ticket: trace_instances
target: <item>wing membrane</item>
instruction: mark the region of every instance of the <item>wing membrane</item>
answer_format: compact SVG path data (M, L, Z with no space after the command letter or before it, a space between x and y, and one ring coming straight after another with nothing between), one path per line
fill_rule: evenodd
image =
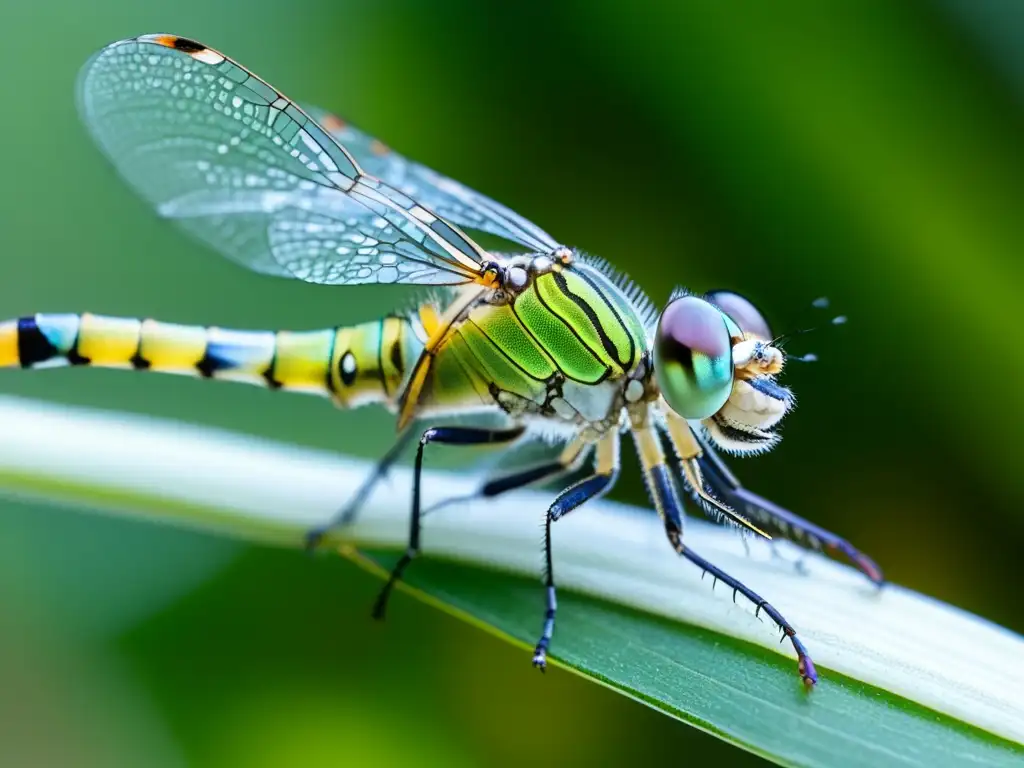
M83 70L78 88L80 110L95 139L127 181L163 215L235 261L260 272L326 284L356 284L378 282L454 284L475 280L487 254L472 240L406 194L364 172L355 159L297 105L232 60L196 42L169 35L150 35L115 43L97 53Z
M441 217L461 227L487 232L504 238L538 252L551 252L561 245L542 229L503 205L419 163L409 160L349 123L317 107L307 107L307 112L333 137L349 151L359 165L367 172L427 206Z

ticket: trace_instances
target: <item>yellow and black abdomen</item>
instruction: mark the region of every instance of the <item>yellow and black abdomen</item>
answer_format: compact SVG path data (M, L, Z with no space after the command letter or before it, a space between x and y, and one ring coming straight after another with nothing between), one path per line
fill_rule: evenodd
M0 323L0 367L41 368L76 365L146 370L244 382L280 389L330 396L346 408L373 402L393 404L405 383L406 376L423 347L406 317L391 317L353 326L307 331L249 331L167 323L151 319L119 318L88 314L39 314Z

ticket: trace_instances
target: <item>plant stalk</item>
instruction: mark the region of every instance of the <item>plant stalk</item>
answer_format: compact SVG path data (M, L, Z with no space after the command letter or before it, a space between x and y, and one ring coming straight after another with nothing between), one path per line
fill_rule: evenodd
M81 409L14 398L0 398L0 489L2 493L211 530L253 542L300 548L307 529L330 518L370 471L371 463L342 456L163 420ZM953 607L893 584L877 590L854 570L813 553L804 555L805 574L772 555L769 544L751 540L749 556L737 532L692 519L686 528L687 545L764 595L794 624L820 669L838 671L1019 743L1024 743L1024 638ZM750 604L734 604L730 590L716 589L670 550L658 519L648 510L600 500L553 526L555 566L560 586L679 621L686 622L792 655L768 624L756 619ZM539 528L551 494L524 490L493 499L457 503L427 518L423 530L423 554L536 577L540 572ZM400 466L369 498L357 523L328 541L366 547L404 548L408 529L411 475ZM472 494L481 478L429 470L424 481L425 502ZM783 542L779 552L792 559L799 550Z

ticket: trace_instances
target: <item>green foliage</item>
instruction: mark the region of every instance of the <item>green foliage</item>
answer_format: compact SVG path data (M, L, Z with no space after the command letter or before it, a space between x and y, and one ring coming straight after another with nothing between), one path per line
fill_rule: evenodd
M562 590L554 659L589 679L611 687L654 708L780 764L824 767L904 765L908 766L1015 765L1024 759L1024 746L1008 742L879 689L824 669L818 686L808 694L801 685L790 660L719 634L662 619ZM535 581L437 560L419 562L409 572L411 592L523 647L523 663L527 664L540 620L540 591ZM391 565L395 557L378 553L371 556L379 563ZM557 713L549 713L548 727L557 727Z
M728 595L668 553L648 546L660 532L654 516L596 501L587 515L559 525L558 564L562 586L555 656L582 675L751 752L786 764L823 765L941 764L969 756L995 764L1024 757L1021 748L977 729L1020 738L1019 717L1024 702L1017 687L1021 638L979 619L893 585L878 593L849 569L812 556L807 575L743 550L730 532L708 524L689 526L687 539L705 553L729 559L729 570L745 577L755 574L781 598L822 668L820 685L810 694L803 690L792 659L748 643L764 641L768 629L728 602ZM313 521L335 508L337 488L358 484L371 466L285 445L255 444L234 436L152 420L68 410L26 401L0 400L0 418L9 428L0 435L0 488L4 492L226 532L237 539L297 547ZM522 646L536 639L541 591L535 580L502 575L495 568L531 574L536 553L531 508L543 505L543 494L522 491L477 505L453 504L427 520L426 555L406 573L421 596ZM405 546L411 472L395 468L387 487L368 498L359 523L332 541L361 564L374 561L356 557L353 545ZM88 590L75 580L47 601L80 614L80 595L108 594L114 609L117 577L104 579ZM165 575L148 582L137 574L122 599L135 608L166 599ZM477 486L473 479L431 471L424 480L425 493L464 496ZM172 583L170 594L194 585L219 564L214 556L205 567L197 558ZM84 612L84 620L95 625L132 625L131 611ZM638 606L676 621L668 621L621 606ZM165 558L189 548L161 545ZM517 668L528 672L528 655L517 653ZM573 585L603 600L573 596ZM202 664L207 652L194 649L188 657ZM34 566L18 548L22 569ZM45 573L55 569L40 557L38 565ZM469 564L457 566L443 561L446 556ZM824 669L829 660L846 674ZM122 565L140 561L130 551Z

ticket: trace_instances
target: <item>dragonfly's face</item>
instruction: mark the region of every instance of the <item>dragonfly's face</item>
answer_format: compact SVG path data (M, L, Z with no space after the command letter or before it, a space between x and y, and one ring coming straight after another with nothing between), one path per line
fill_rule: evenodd
M771 430L792 406L793 398L789 390L776 384L773 377L783 369L784 355L780 349L772 345L770 328L760 312L747 300L735 293L719 291L702 298L688 294L672 300L662 313L656 334L654 349L655 375L664 400L678 414L687 419L705 421L716 441L734 451L764 450L778 439Z

